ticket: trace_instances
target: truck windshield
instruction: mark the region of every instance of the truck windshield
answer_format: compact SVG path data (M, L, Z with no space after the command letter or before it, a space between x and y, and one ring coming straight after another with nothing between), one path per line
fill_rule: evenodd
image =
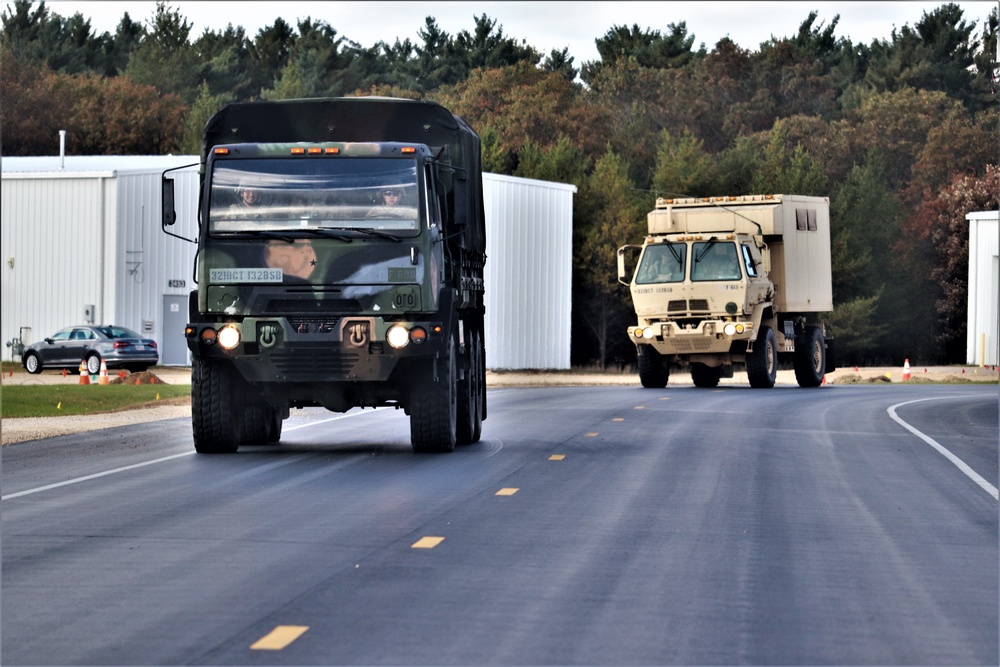
M706 242L697 242L693 244L692 251L694 259L691 272L691 280L695 282L699 281L738 280L742 278L736 245L730 242L718 242L713 240Z
M419 203L416 161L411 159L373 158L310 159L305 158L219 160L214 163L210 176L209 231L215 233L281 232L294 234L295 230L340 229L363 233L367 230L382 230L398 236L419 231Z
M639 265L637 269L635 283L640 284L646 284L682 282L685 276L685 264L687 252L687 245L683 243L666 243L660 244L648 245L643 254Z

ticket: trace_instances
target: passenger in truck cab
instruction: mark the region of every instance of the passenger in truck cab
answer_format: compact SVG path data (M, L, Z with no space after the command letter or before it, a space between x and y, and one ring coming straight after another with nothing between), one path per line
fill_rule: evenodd
M411 216L412 211L404 207L400 207L401 193L399 189L388 188L380 191L380 197L383 203L374 207L367 213L366 218L407 218Z
M263 204L263 195L260 189L246 182L241 182L240 186L236 189L237 201L229 207L229 213L230 217L246 218L247 217L260 217L261 214L260 209Z

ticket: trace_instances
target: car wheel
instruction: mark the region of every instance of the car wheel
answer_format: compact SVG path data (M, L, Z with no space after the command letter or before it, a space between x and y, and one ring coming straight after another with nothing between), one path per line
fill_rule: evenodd
M86 370L91 375L95 375L100 372L101 360L97 354L91 354L86 357Z
M28 373L39 374L42 370L42 364L37 354L33 353L29 353L24 357L23 364Z

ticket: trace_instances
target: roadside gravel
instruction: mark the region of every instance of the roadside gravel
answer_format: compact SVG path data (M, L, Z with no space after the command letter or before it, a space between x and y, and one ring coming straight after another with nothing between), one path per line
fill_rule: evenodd
M190 418L191 411L188 399L173 399L160 405L119 412L71 416L3 419L0 423L0 441L3 445L119 426L178 418ZM487 371L487 388L546 386L640 386L638 376L632 373L625 374L546 371ZM968 367L920 367L912 368L908 383L917 384L932 382L963 383L998 383L998 373L995 369ZM827 384L899 383L904 381L902 368L865 368L856 370L848 368L827 375ZM2 378L2 386L34 384L78 384L78 376L74 374L63 377L61 373L50 372L34 375L16 372ZM152 369L157 378L169 384L190 384L190 368L160 368ZM734 378L721 380L720 385L747 386L746 373L736 371ZM795 386L794 372L782 370L778 372L777 384ZM691 384L688 373L673 372L670 379L671 385Z

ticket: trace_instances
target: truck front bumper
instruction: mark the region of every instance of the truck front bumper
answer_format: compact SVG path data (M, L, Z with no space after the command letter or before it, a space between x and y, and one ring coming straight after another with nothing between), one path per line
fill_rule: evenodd
M629 339L636 345L650 345L662 355L671 355L731 353L734 341L751 341L755 335L753 322L729 322L721 320L703 320L696 324L684 324L672 321L651 323L628 328Z
M246 380L253 382L347 382L386 381L402 359L434 358L443 350L448 334L441 322L415 321L400 323L387 322L380 317L348 316L319 327L296 324L285 318L246 318L241 322L189 324L185 330L189 348L195 357L230 361Z

